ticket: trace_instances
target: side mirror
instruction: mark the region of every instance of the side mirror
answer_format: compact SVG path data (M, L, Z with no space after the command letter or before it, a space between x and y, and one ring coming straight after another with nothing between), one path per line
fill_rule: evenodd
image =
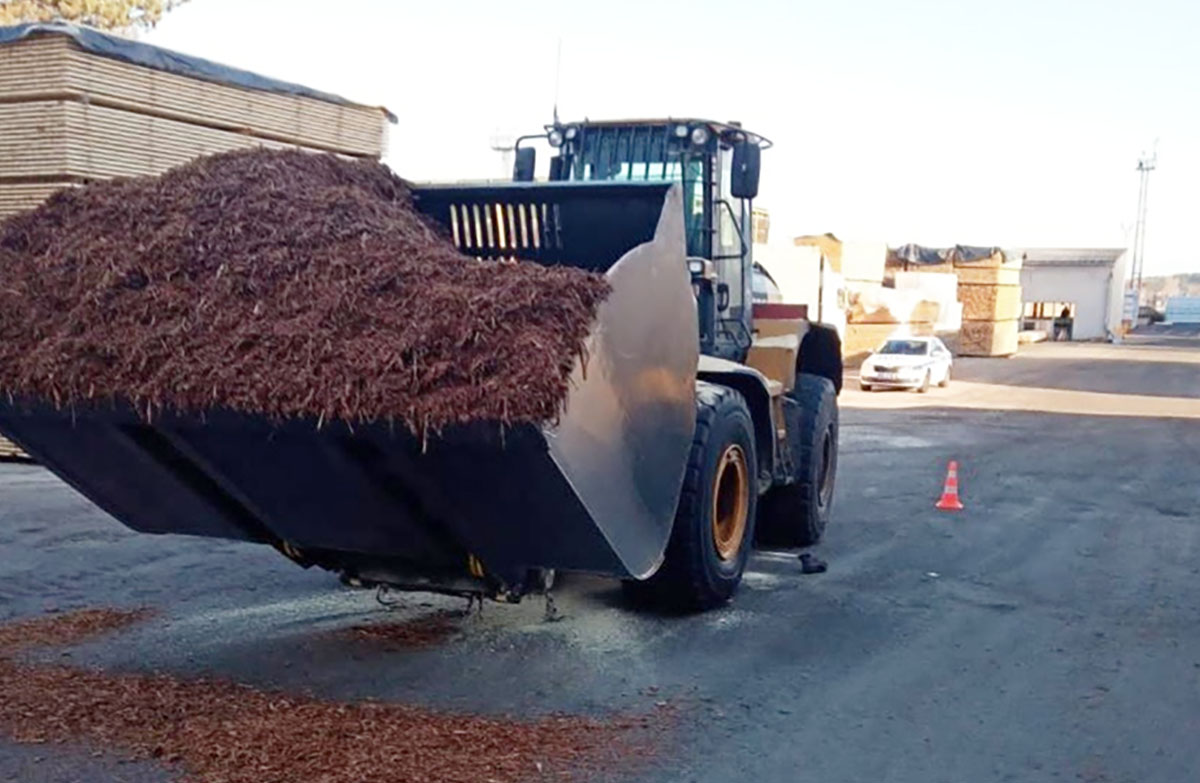
M556 155L550 159L549 176L550 181L560 181L565 179L563 170L564 168L564 160L561 155Z
M761 158L761 148L748 140L743 140L736 143L733 148L732 168L730 190L732 196L741 199L753 199L758 195Z
M530 182L534 180L536 160L536 150L531 147L519 148L515 149L515 157L513 171L513 181L518 182Z

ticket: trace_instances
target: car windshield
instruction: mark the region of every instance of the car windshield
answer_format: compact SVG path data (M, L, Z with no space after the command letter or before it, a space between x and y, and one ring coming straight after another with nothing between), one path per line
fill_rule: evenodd
M903 355L923 355L928 354L929 342L921 340L888 340L879 352L880 354Z

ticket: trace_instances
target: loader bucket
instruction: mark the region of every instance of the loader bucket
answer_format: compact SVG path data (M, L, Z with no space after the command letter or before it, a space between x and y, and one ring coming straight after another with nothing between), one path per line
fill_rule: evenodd
M417 188L418 209L445 225L463 252L485 259L517 258L549 264L570 264L606 273L613 291L599 309L559 421L540 427L482 422L423 438L382 424L362 426L299 420L282 422L218 409L196 416L164 413L149 423L121 406L57 408L25 399L0 403L0 431L125 525L138 531L241 539L273 544L297 559L333 567L363 561L419 573L463 570L469 561L514 584L531 568L552 568L642 578L658 568L669 536L694 424L694 384L698 355L695 305L686 265L681 190L665 183L514 184Z

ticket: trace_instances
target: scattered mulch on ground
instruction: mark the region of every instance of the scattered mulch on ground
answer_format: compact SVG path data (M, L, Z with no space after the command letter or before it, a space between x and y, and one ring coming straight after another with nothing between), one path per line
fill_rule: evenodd
M394 651L425 648L439 645L447 640L458 630L463 614L455 611L440 611L401 621L379 621L355 625L335 631L333 635L338 638L367 644L381 649Z
M200 411L217 407L281 417L395 421L417 433L474 420L546 423L559 415L571 373L600 302L609 293L605 277L572 268L479 261L464 255L414 207L409 187L382 164L293 151L251 150L204 157L156 177L113 180L59 192L38 209L10 218L0 229L0 392L64 405L109 400L129 401L147 418L160 410Z
M5 647L0 649L0 734L23 743L61 743L86 741L136 759L155 759L179 767L186 779L200 783L278 783L302 780L326 783L523 781L540 779L569 780L635 768L653 752L654 738L665 722L658 716L621 717L611 720L566 716L526 720L448 714L404 705L326 702L219 681L189 681L153 674L114 674L57 665L23 663L4 656L16 649L30 649L31 643L14 641L19 634L54 645L82 641L93 634L128 624L134 615L99 611L50 617L11 625L2 630Z
M146 608L125 610L103 608L84 610L0 625L0 656L6 656L24 649L75 644L109 632L123 629L154 616L155 612Z

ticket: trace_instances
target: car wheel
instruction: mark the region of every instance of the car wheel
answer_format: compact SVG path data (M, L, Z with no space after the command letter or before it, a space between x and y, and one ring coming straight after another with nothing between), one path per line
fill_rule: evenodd
M951 375L951 369L948 366L942 379L938 385L942 388L945 388L949 386Z
M920 385L917 390L920 393L927 393L931 385L931 370L927 370Z
M872 386L869 384L864 382L860 382L859 386L860 390L868 392L872 390Z

